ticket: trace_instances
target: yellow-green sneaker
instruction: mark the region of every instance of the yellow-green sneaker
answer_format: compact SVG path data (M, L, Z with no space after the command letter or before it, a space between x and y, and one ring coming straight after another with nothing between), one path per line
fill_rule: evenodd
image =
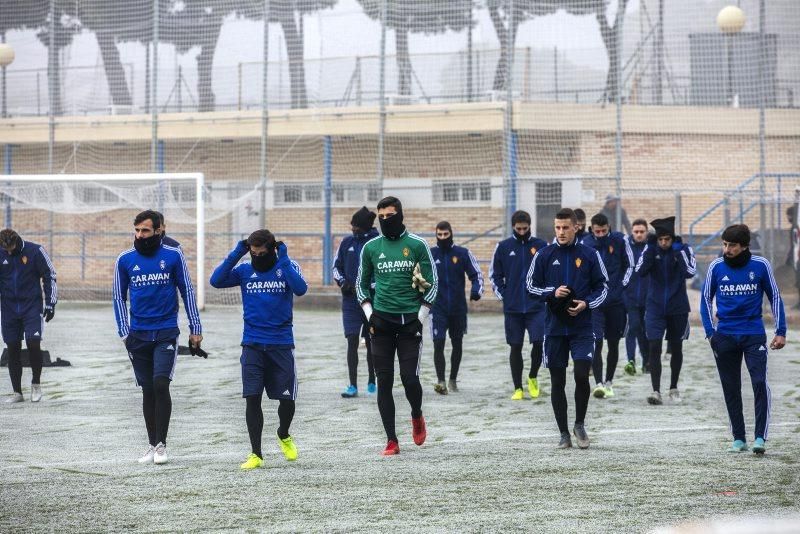
M254 453L250 453L246 461L239 466L243 470L249 470L262 467L263 463L263 459L258 456Z
M528 388L529 394L531 398L538 398L540 394L539 384L538 383L538 379L533 377L528 377Z
M511 398L511 400L523 400L524 396L523 389L521 388L517 388L519 389L516 389Z
M296 460L298 456L298 452L296 447L291 436L284 439L278 438L278 442L282 452L288 461L292 461Z

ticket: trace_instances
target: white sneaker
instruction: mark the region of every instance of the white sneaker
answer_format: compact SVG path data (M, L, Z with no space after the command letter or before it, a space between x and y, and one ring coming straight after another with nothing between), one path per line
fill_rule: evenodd
M22 393L17 393L15 392L12 396L8 397L5 401L5 403L19 403L24 401L24 397L23 397Z
M681 403L682 401L679 391L676 387L675 389L670 389L669 392L669 397L671 401L677 403Z
M42 398L42 391L41 384L31 384L31 402L40 402Z
M167 463L168 459L166 448L166 445L162 443L158 443L155 447L154 451L153 460L154 464L163 464Z
M151 444L145 453L142 457L137 460L139 464L144 464L153 463L154 459L155 449Z

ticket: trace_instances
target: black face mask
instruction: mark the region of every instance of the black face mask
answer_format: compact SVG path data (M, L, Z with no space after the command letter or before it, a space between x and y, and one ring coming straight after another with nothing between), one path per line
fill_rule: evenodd
M382 234L389 239L393 240L399 238L405 230L405 226L403 224L403 217L402 213L397 213L385 219L379 219L379 222Z
M452 234L451 236L445 239L438 239L437 237L437 244L440 249L447 249L452 248L453 244L453 239Z
M525 232L527 233L521 235L515 231L514 232L514 237L518 240L522 242L525 242L529 240L532 234L530 229Z
M608 245L610 240L610 236L611 235L607 234L606 235L599 237L595 236L595 238L598 244L602 247L604 247Z
M277 255L275 251L273 251L260 255L256 256L251 253L251 263L254 270L261 272L265 272L271 269L275 264L277 259Z
M143 255L148 256L155 254L162 244L162 234L155 234L146 238L134 238L134 246L137 251L138 252Z
M752 255L748 247L741 252L741 253L736 256L732 258L725 256L724 259L725 264L733 268L738 268L742 267L747 264L750 260Z

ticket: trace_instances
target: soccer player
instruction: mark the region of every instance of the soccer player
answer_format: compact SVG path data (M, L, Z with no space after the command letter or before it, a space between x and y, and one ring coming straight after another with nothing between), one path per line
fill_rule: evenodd
M763 257L754 255L749 251L750 229L742 223L727 227L722 235L723 257L715 259L710 265L703 285L700 311L706 336L713 351L722 386L734 441L729 451L742 452L747 450L746 435L741 392L741 367L744 360L750 375L754 395L755 413L755 439L752 450L756 454L764 454L768 432L771 393L767 381L767 339L762 316L763 295L767 296L776 325L775 334L768 348L778 351L786 345L786 325L783 302L770 263ZM713 302L716 298L716 325L713 319Z
M199 349L203 338L201 324L194 291L186 261L180 248L162 244L162 230L158 213L147 209L134 218L135 239L133 247L121 253L117 258L112 292L118 333L126 348L133 367L137 384L143 389L143 413L150 446L138 462L161 464L168 462L166 443L172 406L169 388L177 362L178 338L178 291L182 297L188 318L190 331L189 342L190 348ZM127 303L130 295L130 320Z
M593 372L596 384L592 394L597 398L613 397L614 393L612 384L619 357L619 341L624 336L627 318L623 300L623 294L632 274L634 265L633 255L623 233L610 231L608 218L600 212L591 218L591 234L585 237L582 243L598 252L604 264L608 278L608 291L606 299L592 314L592 321L595 340L595 348L592 360ZM602 350L604 336L608 343L607 366L604 382Z
M586 229L586 214L584 210L580 208L574 210L578 223L578 229L576 233L576 238L581 241L590 234Z
M648 355L649 347L645 331L645 307L649 277L634 272L624 292L624 302L627 314L627 327L625 339L627 356L627 363L624 369L627 375L636 375L635 355L637 344L641 355L642 365L641 372L645 373L649 372L648 365ZM635 219L632 224L632 234L626 237L633 256L633 265L635 266L641 256L648 239L648 223L643 219Z
M645 316L646 334L649 345L649 364L653 391L647 400L650 405L662 405L660 386L662 366L661 362L662 340L666 338L671 350L670 366L671 370L669 397L674 402L681 402L678 383L683 357L682 348L683 340L688 339L689 333L688 317L690 309L685 282L696 274L696 262L692 248L683 243L680 237L674 234L675 216L656 220L650 222L655 230L655 235L650 236L636 267L636 272L642 276L649 275L650 279L646 304Z
M471 282L470 301L479 301L483 293L483 276L477 261L469 249L454 245L452 227L448 221L440 221L436 227L437 245L430 250L436 267L439 284L439 294L435 302L431 316L431 326L434 349L434 361L437 377L437 383L433 389L438 393L445 396L449 391L458 392L457 379L463 349L463 337L467 331L467 314L468 308L465 296L465 275ZM446 338L448 331L452 346L449 382L445 384L445 376L446 364L444 355Z
M510 347L509 359L514 390L511 400L523 400L522 377L524 364L522 354L526 330L531 344L531 365L528 376L528 391L531 398L539 398L540 388L538 381L538 372L541 367L544 335L545 304L542 300L530 298L525 289L526 276L535 254L548 245L545 241L531 235L531 216L526 212L521 210L514 213L511 220L513 235L497 244L494 252L489 274L495 295L503 302L504 320L506 342Z
M589 447L590 441L584 425L590 395L589 374L592 362L594 346L594 336L592 330L592 315L605 299L608 292L607 277L602 259L597 251L578 242L576 237L577 220L573 211L567 207L556 213L555 224L556 243L538 252L534 258L527 276L527 291L533 296L546 302L544 355L543 362L550 372L552 392L551 401L560 434L559 448L570 448L572 444L567 424L568 410L566 394L566 369L571 355L574 365L576 415L573 431L579 447L584 449Z
M38 402L42 399L41 378L42 364L41 341L45 323L53 319L57 300L56 271L45 249L40 245L25 241L12 229L0 230L0 321L3 339L8 348L8 367L13 393L5 402L16 403L24 401L21 384L22 374L21 354L23 336L28 350L32 373L31 392L31 402Z
M423 343L422 328L438 293L438 281L430 250L425 240L407 231L403 223L402 201L389 195L378 202L377 211L382 235L367 242L362 249L356 287L357 297L369 323L378 389L377 399L379 411L387 438L387 444L382 454L386 456L398 454L400 450L395 425L395 407L392 391L394 380L394 361L396 352L406 397L411 407L412 437L415 445L423 445L427 435L425 420L422 411L423 390L418 376ZM374 293L370 292L372 279L375 284ZM419 275L414 274L418 263Z
M166 225L164 215L160 212L155 212L159 215L162 232L162 244L169 246L176 247L180 247L180 243L176 240L166 234Z
M279 401L278 413L279 425L277 430L278 444L286 459L290 461L296 460L298 452L289 430L295 411L297 383L292 325L293 313L293 295L302 296L308 290L299 265L288 257L286 244L277 241L270 231L263 229L254 232L246 239L239 242L212 274L210 282L214 288L241 287L244 327L243 332L241 362L243 393L246 403L246 420L252 451L240 468L246 470L262 467L263 463L261 440L264 420L261 406L263 391L271 399ZM250 261L236 265L249 251Z
M358 397L357 379L359 335L365 339L368 374L367 393L372 394L376 393L375 375L371 343L368 332L369 326L356 297L356 282L359 264L360 253L365 243L378 236L378 231L373 226L376 214L364 206L352 215L351 222L352 236L345 237L339 245L333 267L333 276L342 293L342 317L345 337L347 341L347 361L349 376L349 385L341 394L343 398Z

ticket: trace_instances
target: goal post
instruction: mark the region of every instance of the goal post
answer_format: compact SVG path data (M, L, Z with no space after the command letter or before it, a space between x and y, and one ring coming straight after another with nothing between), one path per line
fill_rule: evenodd
M23 238L43 245L50 255L58 272L59 293L66 300L95 300L110 299L114 265L117 255L131 245L133 217L147 208L163 212L168 233L180 242L190 266L194 262L195 286L197 306L204 309L206 296L205 263L205 212L204 175L200 173L134 173L129 174L75 174L3 175L0 179L0 210L4 226L14 228Z

